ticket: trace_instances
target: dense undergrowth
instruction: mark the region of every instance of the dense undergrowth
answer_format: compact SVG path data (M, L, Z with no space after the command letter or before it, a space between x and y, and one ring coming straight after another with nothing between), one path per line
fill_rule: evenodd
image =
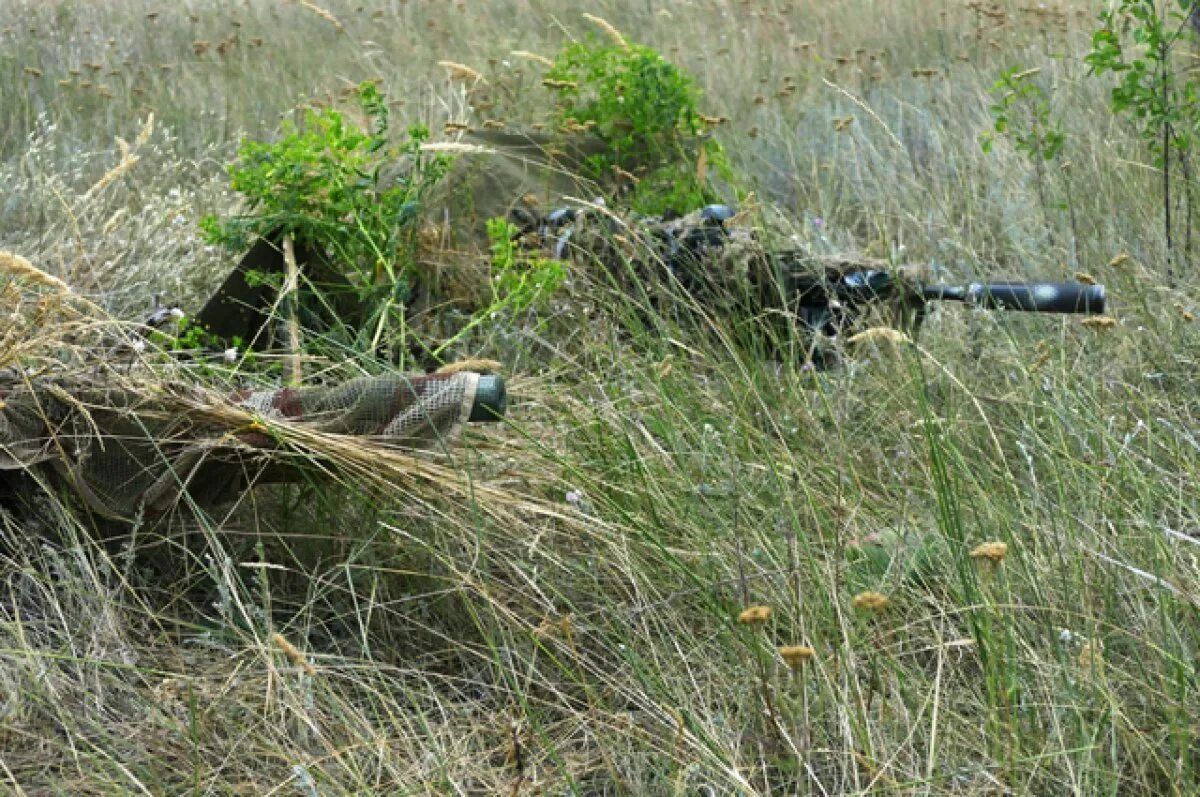
M627 296L573 273L552 300L471 329L454 350L502 360L516 400L502 428L470 428L435 478L345 462L332 482L259 489L225 515L113 527L72 512L65 492L43 501L44 528L4 516L0 634L0 783L14 794L532 794L1193 794L1200 784L1197 366L1197 296L1184 261L1168 287L1159 179L1139 134L1107 108L1108 84L1083 65L1096 19L1076 6L812 4L704 1L643 6L600 2L590 10L688 70L730 169L760 200L780 207L795 240L817 251L852 251L931 265L944 279L1092 277L1108 285L1114 324L939 309L913 346L864 348L841 371L815 372L793 359L758 355L733 318L650 318ZM561 89L541 83L563 41L595 28L564 3L272 4L155 7L9 3L0 45L0 248L19 252L122 317L138 318L157 295L193 308L219 280L229 256L200 237L198 219L236 206L224 172L244 134L263 140L315 103L353 113L351 91L377 77L396 124L426 124L438 140L457 137L457 125L555 125ZM1039 165L1001 136L985 154L977 138L995 127L996 79L1016 63L1030 67L1062 146Z

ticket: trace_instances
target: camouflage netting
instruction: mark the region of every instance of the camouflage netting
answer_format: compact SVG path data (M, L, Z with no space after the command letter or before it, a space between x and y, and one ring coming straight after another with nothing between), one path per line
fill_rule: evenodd
M232 500L252 482L294 477L308 460L302 455L288 454L272 431L272 421L330 435L349 435L378 444L411 448L434 448L446 444L469 419L480 375L463 372L412 377L394 375L358 378L335 386L239 392L215 403L211 394L186 385L143 382L109 386L96 379L60 377L23 381L10 374L0 382L0 475L46 467L73 487L93 511L109 517L130 518L142 512L152 516L171 511L185 496L203 508Z

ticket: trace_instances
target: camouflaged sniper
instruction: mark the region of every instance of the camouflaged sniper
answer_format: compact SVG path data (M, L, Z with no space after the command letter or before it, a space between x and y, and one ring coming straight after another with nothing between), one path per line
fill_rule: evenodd
M24 381L10 373L0 379L0 481L31 469L46 468L73 488L92 511L112 519L162 515L180 505L185 496L203 509L232 501L253 482L289 480L300 474L304 459L280 450L271 434L253 418L296 424L317 432L363 438L385 446L432 449L444 447L478 409L481 380L496 380L468 372L410 377L394 375L358 378L334 386L241 391L228 396L225 403L234 413L205 412L202 407L212 404L212 395L186 385L143 382L106 386L100 379L59 377ZM240 421L232 427L226 418Z
M1105 286L1075 283L994 282L957 286L923 283L924 266L891 267L885 261L864 257L812 255L798 249L775 251L764 245L757 231L726 205L710 205L681 217L620 216L597 204L576 209L562 208L541 217L522 209L512 217L519 223L519 238L546 256L569 260L582 269L597 268L629 295L659 286L678 286L714 317L753 317L771 324L795 320L816 339L850 335L867 325L886 324L915 333L923 320L928 302L938 300L965 302L984 309L1066 313L1102 313L1105 306Z

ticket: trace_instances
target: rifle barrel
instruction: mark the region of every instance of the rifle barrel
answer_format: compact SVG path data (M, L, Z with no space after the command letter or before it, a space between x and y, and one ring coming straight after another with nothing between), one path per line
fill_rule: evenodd
M936 285L922 286L921 293L926 300L944 300L965 302L989 309L1088 314L1104 313L1106 297L1104 286L1075 283L1044 283L998 282L994 283L972 283L966 286Z

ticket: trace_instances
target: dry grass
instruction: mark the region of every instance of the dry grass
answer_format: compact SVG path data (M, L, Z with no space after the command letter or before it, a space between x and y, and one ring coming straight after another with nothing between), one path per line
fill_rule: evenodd
M1108 321L938 311L915 346L875 337L843 371L821 375L747 355L724 318L705 341L670 326L619 335L598 306L639 319L620 296L558 303L547 328L506 321L472 341L475 356L503 361L517 399L504 428L475 430L445 459L406 457L288 428L289 445L327 464L326 483L257 489L226 514L108 527L45 499L37 527L0 514L0 784L15 794L534 794L1192 794L1200 787L1196 674L1200 456L1194 287L1165 287L1155 170L1080 64L1092 13L1064 4L783 3L700 0L694 4L597 2L586 9L632 41L653 45L696 75L730 156L796 237L812 249L929 263L942 278L1092 276L1110 287ZM543 55L594 28L573 5L495 2L448 4L275 3L167 5L10 2L0 35L0 244L5 252L0 362L62 367L66 342L80 348L150 307L156 294L194 308L228 263L197 238L196 218L233 204L221 171L242 131L262 135L301 105L337 103L347 82L378 77L404 120L544 123ZM1049 174L1050 208L1037 207L1032 166L1004 146L985 157L975 138L988 124L988 89L1000 69L1019 63L1036 74L1067 126L1069 167ZM58 279L82 300L53 301ZM150 129L127 153L112 142ZM466 85L438 62L473 71ZM182 409L227 414L218 401ZM1056 207L1070 195L1078 225Z

